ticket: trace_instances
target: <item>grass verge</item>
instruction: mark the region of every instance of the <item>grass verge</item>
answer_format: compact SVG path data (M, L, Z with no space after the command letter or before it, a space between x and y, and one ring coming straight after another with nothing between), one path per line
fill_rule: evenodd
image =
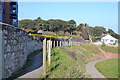
M118 47L114 47L110 46L102 45L101 48L102 49L107 52L109 52L113 53L118 54Z
M99 72L103 74L106 78L118 78L118 59L110 59L96 63L95 68L96 66L96 70L97 68Z
M40 79L42 78L46 79L51 78L87 78L91 76L87 74L86 71L86 59L87 57L91 57L94 53L95 54L99 53L99 49L96 49L98 48L94 45L90 44L83 44L85 45L76 46L60 47L53 48L51 51L52 55L51 53L51 65L49 66L47 62L46 73L46 75L40 77ZM89 48L87 47L88 45L89 47ZM95 48L95 52L94 50Z

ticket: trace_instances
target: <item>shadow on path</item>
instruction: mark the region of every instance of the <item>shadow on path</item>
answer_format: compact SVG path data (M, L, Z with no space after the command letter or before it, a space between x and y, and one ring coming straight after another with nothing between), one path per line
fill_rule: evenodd
M23 71L25 72L23 72L17 76L15 77L17 78L22 76L35 70L41 67L42 67L43 63L43 52L39 52L35 53L32 57L29 58L30 61L29 62L29 67L28 68Z

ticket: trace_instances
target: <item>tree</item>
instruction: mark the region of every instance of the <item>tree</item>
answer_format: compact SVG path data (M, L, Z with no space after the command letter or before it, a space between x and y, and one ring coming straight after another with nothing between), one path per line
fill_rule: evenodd
M74 28L76 26L76 22L73 20L68 21L69 24L73 24Z
M100 36L103 34L106 34L107 32L105 28L101 26L96 26L94 27L89 27L89 31L90 35L95 37Z
M40 21L42 20L41 17L38 17L37 20Z
M82 31L82 30L84 26L84 24L82 23L78 25L76 29L78 31Z
M108 33L112 36L118 39L120 38L120 35L116 34L112 29L108 29Z

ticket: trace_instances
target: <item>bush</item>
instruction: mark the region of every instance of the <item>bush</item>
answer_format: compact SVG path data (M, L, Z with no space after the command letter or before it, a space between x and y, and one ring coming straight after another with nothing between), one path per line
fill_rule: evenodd
M106 44L102 44L102 46L106 46Z
M98 40L94 37L92 37L92 41L95 42Z

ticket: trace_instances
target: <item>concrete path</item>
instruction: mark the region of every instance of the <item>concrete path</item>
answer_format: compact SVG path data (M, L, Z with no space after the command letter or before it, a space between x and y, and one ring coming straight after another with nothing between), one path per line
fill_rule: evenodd
M40 52L36 53L30 58L29 64L30 66L25 70L24 71L24 72L19 75L18 75L16 80L19 78L19 79L22 78L40 78L40 76L42 73L43 57L43 52L38 53Z
M105 78L95 67L95 65L96 63L107 59L101 59L103 60L99 60L90 62L86 65L86 69L87 73L89 73L90 74L92 78Z
M20 77L19 76L19 80L21 78L40 78L40 76L42 73L43 68L41 67L37 69L24 75Z

